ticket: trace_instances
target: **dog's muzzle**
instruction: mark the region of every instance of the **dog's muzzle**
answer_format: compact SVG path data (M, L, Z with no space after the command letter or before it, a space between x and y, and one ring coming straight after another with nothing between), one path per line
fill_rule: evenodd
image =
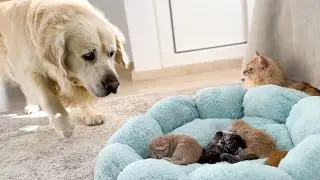
M118 86L119 88L120 83L115 75L106 75L104 79L103 79L101 83L103 87L105 92L106 92L106 96L110 94L111 93L116 94L117 92Z

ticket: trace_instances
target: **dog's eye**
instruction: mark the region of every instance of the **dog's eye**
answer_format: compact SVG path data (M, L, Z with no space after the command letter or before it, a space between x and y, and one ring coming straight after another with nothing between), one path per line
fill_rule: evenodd
M91 52L90 52L86 54L85 54L82 56L84 60L89 61L93 61L95 58L95 52L93 51Z
M109 54L109 57L113 57L115 53L115 51L111 51Z

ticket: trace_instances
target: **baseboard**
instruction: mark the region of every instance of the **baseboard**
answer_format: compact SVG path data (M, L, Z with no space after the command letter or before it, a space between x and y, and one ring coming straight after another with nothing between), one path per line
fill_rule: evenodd
M161 78L175 77L179 76L183 76L198 73L200 73L218 71L230 69L241 68L242 60L244 58L234 58L236 59L225 60L221 60L208 62L196 64L192 64L183 66L168 68L163 68L165 69L147 71L135 72L131 72L131 77L132 81L149 80Z

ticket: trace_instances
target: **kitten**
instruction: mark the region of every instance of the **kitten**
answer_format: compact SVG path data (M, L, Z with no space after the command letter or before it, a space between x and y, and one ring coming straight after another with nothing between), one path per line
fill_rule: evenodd
M271 153L265 163L267 165L271 166L278 167L279 164L282 159L287 155L288 151L275 151Z
M218 131L215 135L213 139L207 146L203 148L202 154L198 162L199 163L207 163L212 164L223 161L226 161L230 163L235 163L243 160L256 159L257 159L257 157L253 155L248 155L250 156L245 155L243 150L246 146L244 140L238 135L232 132L228 131Z
M221 160L220 156L223 152L223 147L221 147L217 145L213 145L210 149L204 148L202 150L202 154L199 160L198 159L198 163L203 164L207 163L210 164L214 164L218 162L221 162Z
M164 135L162 136L156 137L156 138L152 140L149 146L149 156L150 158L161 159L167 160L175 164L180 164L182 165L194 163L198 161L200 157L202 152L202 148L200 144L193 138L189 136L183 135Z
M246 149L244 149L246 155L247 154L253 154L259 157L260 158L264 158L268 157L271 152L276 151L276 147L275 143L273 139L270 135L263 131L256 129L252 127L244 121L242 120L237 120L232 123L232 126L230 130L241 136L245 141L246 143Z
M285 80L284 73L284 71L281 65L277 62L273 60L272 59L262 55L258 52L256 52L256 56L250 61L247 64L244 71L242 72L243 76L242 81L244 81L244 86L248 88L269 84L272 84L289 88L296 89L296 90L304 92L312 96L320 96L320 91L316 88L305 82L292 82Z

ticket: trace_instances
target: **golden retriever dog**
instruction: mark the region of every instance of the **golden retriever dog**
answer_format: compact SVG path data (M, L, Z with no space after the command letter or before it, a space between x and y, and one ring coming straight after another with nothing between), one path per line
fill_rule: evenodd
M105 97L112 93L116 93L119 85L118 75L115 70L115 63L124 66L129 65L129 61L123 47L124 38L120 31L107 20L104 15L92 6L88 1L82 0L14 0L0 3L0 70L4 77L8 77L13 80L19 85L27 100L27 112L31 105L39 105L47 112L49 120L58 134L63 138L67 138L71 136L73 132L74 126L70 121L66 107L77 107L81 108L82 118L87 125L98 125L103 123L105 116L96 111L92 106L92 102L99 97Z

